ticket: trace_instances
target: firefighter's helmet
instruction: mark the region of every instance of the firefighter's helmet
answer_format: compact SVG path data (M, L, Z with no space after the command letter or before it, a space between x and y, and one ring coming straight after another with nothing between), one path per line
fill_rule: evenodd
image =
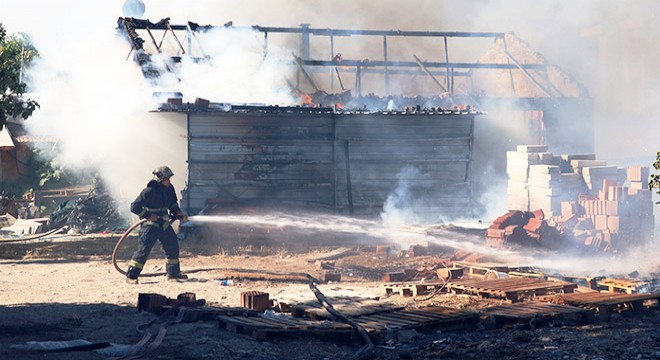
M167 166L160 166L153 170L152 174L154 175L154 180L161 181L174 175L174 174L171 169Z

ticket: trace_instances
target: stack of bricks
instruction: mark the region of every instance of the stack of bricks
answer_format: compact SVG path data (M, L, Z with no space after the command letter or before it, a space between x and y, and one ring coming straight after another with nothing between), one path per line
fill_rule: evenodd
M564 198L564 180L576 180L575 176L564 177L560 164L560 159L547 151L548 147L544 145L517 145L517 151L507 151L508 196L508 206L510 210L516 210L527 211L541 209L549 216L559 214L561 210L561 202ZM566 188L572 190L572 185Z
M508 175L508 204L510 210L515 210L528 211L530 207L529 178L530 170L530 166L541 164L552 165L552 156L543 155L543 161L541 154L546 154L547 150L547 146L537 145L519 145L516 151L507 151L507 166L506 170Z
M509 176L508 197L510 210L528 211L532 209L540 209L557 224L557 228L561 231L571 232L575 239L587 246L605 250L646 241L652 237L654 224L652 192L646 188L650 168L638 166L623 168L608 166L605 161L596 160L594 154L577 154L554 156L543 146L520 145L515 152L507 152L507 172Z
M561 212L561 200L562 192L560 167L555 165L531 165L529 169L529 177L528 181L529 187L529 203L530 209L540 209L550 214Z

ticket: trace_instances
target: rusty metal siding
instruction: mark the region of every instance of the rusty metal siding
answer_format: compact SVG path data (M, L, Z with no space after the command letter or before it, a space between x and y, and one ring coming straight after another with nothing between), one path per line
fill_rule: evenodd
M189 172L185 199L188 210L194 213L204 208L209 199L231 204L303 206L349 214L351 207L355 214L378 214L387 198L401 184L400 173L406 169L415 169L418 175L407 181L412 197L424 199L418 206L467 213L471 195L470 163L471 159L474 115L388 114L315 114L236 112L202 112L189 114ZM347 178L347 166L350 167L350 179Z

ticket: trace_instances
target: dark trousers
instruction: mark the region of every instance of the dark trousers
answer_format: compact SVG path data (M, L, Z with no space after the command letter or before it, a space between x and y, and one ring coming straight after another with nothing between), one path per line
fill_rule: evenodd
M166 267L167 274L175 275L180 273L179 256L179 247L176 235L171 225L164 229L159 226L152 226L148 225L141 227L139 234L138 247L132 258L127 274L128 278L137 278L142 270L156 241L160 241L167 258Z

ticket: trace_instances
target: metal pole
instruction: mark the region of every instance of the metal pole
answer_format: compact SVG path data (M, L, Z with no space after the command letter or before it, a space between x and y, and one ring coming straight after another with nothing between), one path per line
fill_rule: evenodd
M385 64L384 68L385 74L385 85L386 95L390 96L390 90L389 75L387 63L388 61L387 37L388 36L383 36L383 42L384 58Z
M191 29L188 25L186 28L186 29L188 36L188 53L191 54L192 54L192 38L193 34Z
M334 57L334 36L330 36L330 58L333 59ZM330 68L330 86L331 92L334 92L334 77L333 70L334 69ZM336 71L336 67L334 67L335 69Z
M310 28L310 24L301 24L301 46L300 50L301 56L304 59L309 59L310 57L310 34L309 30Z
M264 48L263 46L264 54L264 59L267 56L268 52L268 32L264 32Z
M448 89L452 89L452 85L450 83L449 70L450 72L449 66L448 45L448 41L446 35L444 38L445 62L447 65L446 66L446 77L445 75L446 80L446 84Z
M508 69L510 84L513 96L516 96L516 91L515 84L513 76L512 69ZM504 51L507 52L508 52L508 50L507 43L505 38L503 38L502 41L503 41ZM507 59L507 63L510 63L510 61L511 60Z

